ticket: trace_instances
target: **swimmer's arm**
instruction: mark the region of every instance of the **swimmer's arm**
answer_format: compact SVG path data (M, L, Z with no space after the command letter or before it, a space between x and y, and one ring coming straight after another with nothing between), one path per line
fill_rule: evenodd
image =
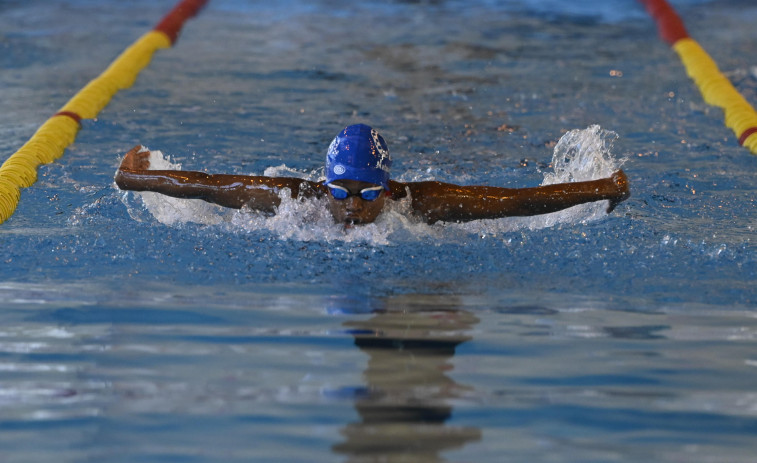
M429 223L440 221L463 222L482 219L492 219L510 216L529 216L553 212L584 203L602 200L609 200L608 214L616 205L629 197L628 179L620 169L610 177L596 180L542 186L530 188L513 189L485 186L462 186L439 182L421 182L402 184L407 187L411 196L413 210Z
M301 194L305 196L316 196L322 194L322 185L298 178L282 177L268 177L221 174L207 174L202 172L165 170L149 170L149 151L142 151L138 145L127 153L115 176L115 183L123 190L156 192L177 198L200 199L226 207L239 209L244 206L263 212L275 212L275 208L280 204L279 192L285 188L289 189L294 199Z

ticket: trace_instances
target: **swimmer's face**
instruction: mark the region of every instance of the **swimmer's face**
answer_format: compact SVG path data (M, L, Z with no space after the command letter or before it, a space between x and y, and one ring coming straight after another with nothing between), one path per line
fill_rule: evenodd
M329 193L328 195L328 208L334 218L335 222L344 224L349 226L354 225L371 223L375 221L384 208L385 202L385 196L382 191L378 198L372 201L365 200L360 197L360 193L363 189L376 187L377 185L371 183L353 180L341 179L331 183L346 189L351 195L345 199L340 200L336 199Z

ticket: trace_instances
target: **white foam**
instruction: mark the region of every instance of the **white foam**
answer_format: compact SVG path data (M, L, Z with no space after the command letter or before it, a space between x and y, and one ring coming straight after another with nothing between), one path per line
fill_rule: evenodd
M347 229L334 223L323 199L298 200L290 198L288 190L280 193L281 201L277 214L272 216L244 209L230 210L199 200L177 199L150 192L130 193L141 199L141 205L156 220L169 226L189 222L220 226L233 232L247 232L267 230L282 238L300 241L323 241L366 242L378 245L387 245L397 241L428 238L449 239L461 233L468 234L492 235L524 229L534 230L557 225L592 221L606 216L607 201L580 205L554 213L530 217L512 217L493 220L482 220L461 224L445 224L427 225L411 215L409 200L390 202L385 212L373 223ZM581 181L607 177L617 170L622 162L613 157L611 150L617 135L594 125L582 130L574 130L565 134L555 147L552 160L553 172L545 174L543 185L566 182ZM264 175L297 177L317 181L322 177L322 168L307 173L282 165L265 169ZM180 169L182 165L172 162L159 151L151 151L151 169ZM141 215L131 205L130 212L136 219ZM127 194L123 198L129 206Z

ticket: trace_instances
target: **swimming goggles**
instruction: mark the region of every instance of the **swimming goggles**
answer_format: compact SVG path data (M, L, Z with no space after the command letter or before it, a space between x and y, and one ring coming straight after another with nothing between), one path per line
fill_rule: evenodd
M374 201L380 196L384 186L379 186L371 187L360 190L358 193L354 193L343 187L330 183L327 186L332 197L337 200L344 200L352 196L357 196L366 201Z

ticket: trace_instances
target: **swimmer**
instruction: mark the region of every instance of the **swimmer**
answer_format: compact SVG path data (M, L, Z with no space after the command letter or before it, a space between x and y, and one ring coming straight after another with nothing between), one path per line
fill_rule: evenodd
M348 227L375 222L389 201L396 201L410 196L411 212L427 223L446 222L464 222L483 219L495 219L510 216L529 216L553 212L584 203L609 200L608 213L629 196L628 179L621 169L610 177L596 180L515 189L489 186L464 186L436 181L398 182L390 179L391 158L383 137L366 124L349 125L335 137L328 150L325 164L326 180L321 183L298 178L237 175L168 170L149 170L149 150L137 145L127 152L115 176L115 183L123 190L158 192L172 197L200 199L229 208L244 208L274 214L281 201L279 193L287 188L292 198L327 198L327 207L336 222Z

